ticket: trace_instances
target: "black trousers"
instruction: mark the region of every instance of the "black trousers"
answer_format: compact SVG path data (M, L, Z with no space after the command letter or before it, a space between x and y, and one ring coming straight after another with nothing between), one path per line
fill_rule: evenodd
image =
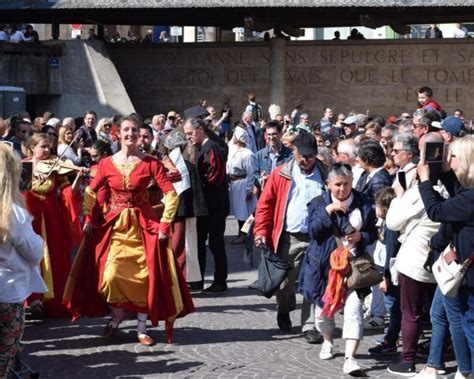
M228 272L224 238L227 213L211 213L207 216L203 216L197 217L198 256L201 274L204 279L206 264L206 240L209 239L209 247L213 256L215 269L214 274L214 283L222 285L226 284Z

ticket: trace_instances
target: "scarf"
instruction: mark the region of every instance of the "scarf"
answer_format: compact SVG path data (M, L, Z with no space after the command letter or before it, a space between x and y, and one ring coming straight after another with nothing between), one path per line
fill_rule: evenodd
M324 302L324 306L322 310L322 315L332 318L337 311L342 308L345 298L345 285L344 280L350 269L349 258L349 250L345 247L338 247L331 253L330 260L330 270L326 289L322 299Z

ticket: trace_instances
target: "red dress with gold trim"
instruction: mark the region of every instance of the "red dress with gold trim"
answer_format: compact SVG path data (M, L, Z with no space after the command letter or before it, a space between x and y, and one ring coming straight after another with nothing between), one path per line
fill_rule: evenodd
M24 192L27 208L33 217L32 225L35 232L43 237L45 244L45 252L41 267L42 275L48 287L48 292L42 295L34 294L29 298L29 302L38 299L43 300L45 315L51 317L63 317L70 314L62 303L63 292L71 266L71 256L74 248L78 246L82 237L82 230L79 218L79 206L80 200L73 195L71 187L66 177L53 172L43 183L37 181L32 184L32 189Z
M102 307L96 309L95 315L100 316L106 313L106 302L115 307L124 308L131 311L148 313L153 325L157 325L159 320L167 321L168 340L171 340L174 319L195 311L185 280L180 271L176 269L176 260L171 248L169 239L161 242L158 238L159 230L170 234L170 226L176 210L178 198L170 181L166 176L163 165L155 158L147 156L137 163L120 165L114 162L113 157L106 158L100 162L95 178L91 182L84 195L84 211L87 221L91 221L91 213L97 194L102 187L107 186L110 190L110 210L105 216L95 254L96 271L98 287L89 299L95 303L94 296L102 296ZM147 189L153 180L164 192L165 208L162 218L158 220L149 201Z

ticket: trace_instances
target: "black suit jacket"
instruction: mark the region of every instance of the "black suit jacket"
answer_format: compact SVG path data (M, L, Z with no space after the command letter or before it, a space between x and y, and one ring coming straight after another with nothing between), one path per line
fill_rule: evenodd
M357 190L367 195L372 202L374 202L377 192L386 187L390 187L393 183L393 179L385 168L379 171L368 181L367 180L369 174L366 171L362 174L356 186L356 190Z

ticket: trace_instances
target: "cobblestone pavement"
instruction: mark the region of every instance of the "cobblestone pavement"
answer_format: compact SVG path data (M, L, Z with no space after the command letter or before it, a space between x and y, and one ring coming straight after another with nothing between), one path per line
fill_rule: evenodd
M44 378L140 378L145 377L204 378L334 378L349 377L342 373L344 341L340 339L340 329L335 343L340 349L334 360L321 361L318 356L321 345L310 345L304 342L299 332L299 311L293 312L293 333L283 334L278 329L276 323L275 301L264 298L248 287L256 278L256 271L243 262L242 245L234 246L229 243L236 234L236 221L229 219L227 223L226 238L229 261L229 291L224 296L214 297L200 295L195 297L197 312L177 321L175 325L174 344L167 346L162 325L149 331L157 343L154 347L140 346L136 340L135 321L124 322L114 340L105 342L100 336L107 319L82 319L75 323L65 319L51 319L40 322L28 322L25 332L25 349L21 358ZM367 350L374 342L378 332L369 331L359 349L358 362L364 366L366 377L393 378L386 370L388 360L375 360L367 355ZM336 323L341 326L341 315Z

